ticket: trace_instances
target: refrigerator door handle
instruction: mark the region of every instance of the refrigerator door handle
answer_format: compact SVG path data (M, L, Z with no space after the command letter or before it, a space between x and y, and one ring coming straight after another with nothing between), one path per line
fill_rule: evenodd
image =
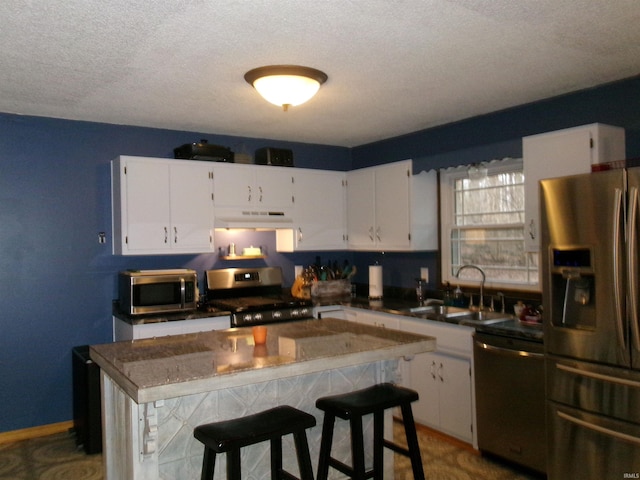
M565 420L580 426L600 433L612 437L640 445L640 438L617 431L579 419L560 411L556 411L557 416Z
M629 190L629 209L627 226L628 226L627 250L628 254L627 270L628 274L629 304L629 316L631 323L632 340L635 349L640 351L640 335L638 319L638 298L637 265L638 259L637 236L638 210L638 188L634 186Z
M593 372L558 363L555 364L557 369L570 374L589 379L605 382L616 385L620 385L631 388L640 389L640 382L630 379L615 377L597 372Z
M626 338L624 333L623 324L623 297L621 277L621 268L620 264L622 259L620 253L621 237L622 209L623 193L620 188L616 188L614 194L615 196L613 218L613 267L614 289L615 315L615 319L618 341L619 345L625 350L627 350Z

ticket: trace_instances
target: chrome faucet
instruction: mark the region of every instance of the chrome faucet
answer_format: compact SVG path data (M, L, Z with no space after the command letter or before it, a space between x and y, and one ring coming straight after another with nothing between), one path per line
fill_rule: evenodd
M504 293L500 292L497 293L497 294L501 299L501 313L505 313L505 298Z
M479 310L484 310L483 295L484 287L486 279L486 276L483 270L479 267L475 265L468 264L466 265L462 265L455 274L455 278L459 278L459 275L462 270L470 268L475 269L479 271L482 277L480 288L480 293Z

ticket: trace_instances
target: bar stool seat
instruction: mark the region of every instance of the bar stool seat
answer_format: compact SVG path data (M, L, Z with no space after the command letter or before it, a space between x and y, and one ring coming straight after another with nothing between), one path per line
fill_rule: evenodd
M194 437L205 445L201 480L213 480L216 454L227 453L227 480L241 480L240 448L269 440L271 444L271 479L302 480L313 480L313 473L306 434L306 429L317 425L314 416L289 406L280 406L262 412L234 419L201 425L194 429ZM282 437L289 434L293 434L301 478L299 479L283 469L282 462Z
M415 480L424 480L424 474L411 405L420 396L415 391L388 383L384 383L349 393L319 398L315 406L325 412L320 451L317 480L326 480L330 466L356 480L371 478L383 480L383 446L411 459L413 474ZM352 466L347 465L331 456L331 448L336 417L349 421L351 430ZM408 448L403 447L384 438L384 410L400 406ZM362 417L372 413L374 417L373 438L373 470L365 471Z

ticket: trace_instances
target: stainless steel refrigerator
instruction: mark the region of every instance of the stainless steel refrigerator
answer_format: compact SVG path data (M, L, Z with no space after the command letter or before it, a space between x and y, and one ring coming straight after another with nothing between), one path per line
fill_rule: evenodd
M640 169L614 170L541 181L542 251L545 361L548 445L547 472L549 480L573 478L601 480L606 479L640 478L640 266L638 260L640 237L640 208L639 203Z

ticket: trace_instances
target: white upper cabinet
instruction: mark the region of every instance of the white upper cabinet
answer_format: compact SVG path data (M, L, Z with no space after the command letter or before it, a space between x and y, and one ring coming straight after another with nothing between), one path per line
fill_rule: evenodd
M342 250L347 248L346 235L346 176L345 172L307 169L295 169L293 188L294 192L293 227L276 230L276 247L278 251L283 252L314 250Z
M214 164L214 183L215 227L278 227L283 224L291 224L293 205L293 177L294 169L290 167L264 166L241 164L218 163Z
M599 124L592 124L530 136L523 138L523 155L525 182L525 248L530 252L539 252L540 242L539 181L543 179L591 172L591 166L595 164L625 159L625 132L623 128Z
M284 167L236 164L126 156L121 156L112 162L113 240L113 254L130 255L214 252L213 228L267 228L276 230L276 250L283 252L331 250L387 250L391 251L436 250L438 246L437 217L437 176L435 171L413 175L411 160L346 172Z
M375 173L373 168L365 168L357 170L351 171L347 173L347 206L348 244L351 249L360 249L373 248L376 244L374 235L375 215L374 205L375 199Z
M421 250L434 250L438 249L437 216L438 203L437 194L437 175L435 171L423 172L418 175L412 175L412 160L403 161L355 170L347 173L347 205L348 247L357 250L385 250L398 251Z
M213 202L212 198L213 178L211 163L194 161L122 156L112 162L113 253L125 255L200 253L213 251Z

